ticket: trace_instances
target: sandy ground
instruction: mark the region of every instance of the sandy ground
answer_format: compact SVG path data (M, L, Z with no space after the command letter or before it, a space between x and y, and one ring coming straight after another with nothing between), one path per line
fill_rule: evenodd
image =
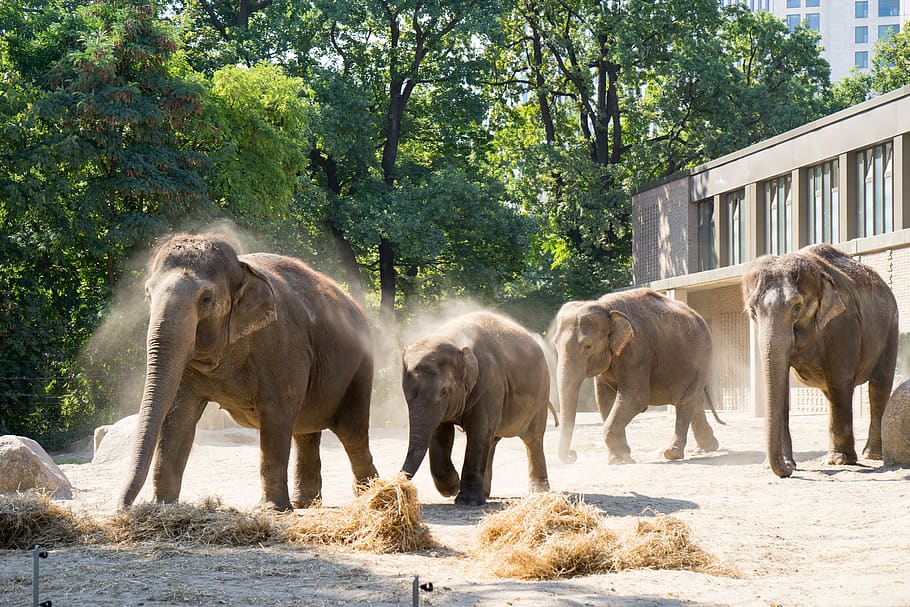
M579 453L578 462L565 466L556 459L557 430L550 425L545 439L552 490L581 495L622 526L635 517L661 512L689 522L697 543L742 573L738 579L681 571L638 570L541 583L496 578L481 570L469 556L478 521L507 498L523 496L527 482L525 450L517 438L501 441L494 466L493 500L484 508L457 508L434 490L426 461L415 478L425 517L442 548L410 554L376 555L333 549L280 546L206 550L171 547L85 547L56 549L41 564L41 600L52 600L54 606L223 605L246 606L412 605L412 581L433 582L433 592L420 591L421 605L548 607L592 605L631 606L657 605L876 606L910 605L910 469L880 468L880 462L862 461L860 466L836 467L824 464L828 425L825 416L796 416L790 421L799 469L791 479L778 480L764 464L762 420L736 413L723 413L727 426L714 425L722 450L709 454L689 453L683 462L664 462L659 454L672 435L672 414L653 410L636 418L627 431L637 465L608 466L597 414L580 414L573 446ZM181 499L192 501L208 495L220 495L225 504L247 509L259 499L258 452L255 434L249 431L200 432L187 468ZM114 497L125 476L120 463L61 465L76 489L72 507L100 515L111 512ZM0 605L31 605L31 553L0 550ZM328 433L322 443L325 504L342 506L353 498L350 469L339 443ZM407 446L405 430L385 428L372 431L372 449L380 475L391 476L399 469ZM856 419L857 450L864 444L868 421ZM458 435L455 451L463 454L463 435Z

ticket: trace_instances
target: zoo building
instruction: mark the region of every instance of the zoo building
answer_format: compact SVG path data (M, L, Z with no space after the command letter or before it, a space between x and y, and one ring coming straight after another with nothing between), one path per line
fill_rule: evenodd
M910 86L877 97L717 159L650 184L633 193L633 278L635 286L647 286L687 303L705 318L712 330L714 342L713 390L718 409L749 411L762 417L760 366L755 347L756 334L743 309L741 285L744 264L764 254L784 254L814 243L828 242L877 271L894 292L899 306L901 341L895 384L908 377L910 317ZM828 404L820 390L804 387L791 377L791 412L796 413L826 413ZM853 392L856 413L868 415L867 391L863 388Z

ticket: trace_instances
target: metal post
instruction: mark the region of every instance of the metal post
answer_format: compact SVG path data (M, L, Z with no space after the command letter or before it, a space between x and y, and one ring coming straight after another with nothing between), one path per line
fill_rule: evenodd
M49 600L41 603L39 603L39 559L48 557L48 550L42 550L39 544L35 544L33 550L33 607L51 607L53 603Z
M419 607L419 577L415 575L413 580L412 587L412 607Z

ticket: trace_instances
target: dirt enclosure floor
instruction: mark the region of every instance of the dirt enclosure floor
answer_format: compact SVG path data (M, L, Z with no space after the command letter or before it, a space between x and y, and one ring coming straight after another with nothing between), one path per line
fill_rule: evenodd
M494 578L469 556L480 518L527 490L525 447L516 438L501 441L494 464L493 501L481 508L456 507L434 489L426 461L414 479L428 524L441 548L408 554L378 555L333 548L280 545L249 548L192 549L176 545L61 547L41 562L41 600L52 600L54 607L202 605L263 606L411 606L413 579L434 585L432 592L420 591L420 605L547 607L594 605L626 606L743 605L784 606L910 606L910 471L863 460L859 466L826 466L827 418L817 415L792 417L791 428L799 469L791 479L778 480L764 464L763 421L743 414L723 413L727 426L712 423L721 445L719 453L697 454L691 437L686 461L665 463L660 454L672 436L672 414L653 410L636 418L627 430L636 465L608 466L597 414L580 414L573 446L579 453L576 464L561 465L556 458L558 431L550 424L545 441L552 490L581 495L621 526L658 511L688 522L699 545L741 573L737 579L684 571L633 570L554 581L531 582ZM192 501L217 494L228 507L249 508L259 499L258 450L254 432L229 429L222 432L200 432L185 475L181 500ZM114 498L125 476L121 463L98 465L69 463L61 466L76 488L72 509L100 516L111 512ZM0 550L0 605L31 605L32 553ZM325 504L342 506L353 499L350 469L339 443L327 432L322 449ZM372 432L372 449L380 475L390 477L400 468L406 449L406 430L387 428ZM868 420L856 419L857 450L865 443ZM465 439L459 433L454 450L460 459Z

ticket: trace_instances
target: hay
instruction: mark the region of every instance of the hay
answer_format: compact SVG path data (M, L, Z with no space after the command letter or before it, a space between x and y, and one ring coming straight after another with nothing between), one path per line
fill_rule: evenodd
M266 512L242 512L232 508L223 507L219 498L207 497L198 504L173 503L169 504L150 503L140 504L119 512L111 518L105 530L108 540L114 543L127 544L146 542L175 542L183 545L200 546L246 546L262 544L275 539L282 539L281 527L274 514Z
M286 530L287 539L293 542L346 545L356 550L380 553L406 552L433 547L435 543L427 526L423 521L415 486L401 474L391 480L373 479L351 504L339 509L325 508L310 509L299 513L298 520L288 526Z
M49 547L80 542L87 536L92 538L98 531L98 527L88 519L80 517L52 500L48 494L35 491L0 495L0 549L30 549L36 544Z
M695 544L691 538L691 531L686 523L671 516L659 515L651 519L638 519L635 525L623 535L618 549L614 554L614 565L617 570L628 569L683 569L718 575L728 575L732 573L716 563L714 557Z
M553 579L639 568L685 569L715 574L732 574L715 564L713 557L691 542L689 527L678 519L662 515L646 520L639 519L633 528L626 533L618 534L606 526L607 519L593 506L585 503L581 498L573 499L554 493L541 493L512 502L499 512L486 516L480 525L474 555L488 571L497 576L522 579Z

